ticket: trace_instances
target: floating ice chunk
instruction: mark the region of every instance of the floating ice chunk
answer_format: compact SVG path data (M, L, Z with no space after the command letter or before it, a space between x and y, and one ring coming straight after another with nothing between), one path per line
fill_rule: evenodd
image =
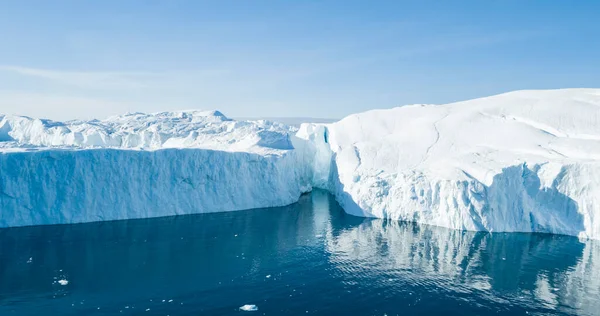
M57 281L60 285L64 286L68 284L69 282L69 281L65 279L62 279Z
M267 275L266 278L271 278L271 275Z
M239 310L244 311L257 311L258 309L257 305L247 304L240 307Z
M27 263L32 263L33 259L31 256L27 261Z

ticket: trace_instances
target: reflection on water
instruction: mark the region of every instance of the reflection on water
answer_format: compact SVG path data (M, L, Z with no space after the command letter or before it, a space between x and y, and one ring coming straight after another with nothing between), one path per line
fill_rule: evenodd
M445 309L435 301L440 296L451 296L468 301L475 297L483 300L477 304L499 303L499 310L523 309L545 311L560 311L566 313L597 315L600 307L600 244L596 242L582 243L574 237L539 234L495 234L464 232L435 227L378 220L370 220L339 232L328 235L326 249L331 253L330 260L346 277L358 284L367 282L385 293L388 298L419 293L418 301L427 300L433 309ZM371 296L380 295L377 290Z
M581 242L573 237L536 234L495 234L463 232L428 226L360 218L346 215L329 195L318 191L302 198L299 203L286 207L237 212L86 224L0 229L0 315L130 315L143 314L162 315L237 314L239 306L256 303L260 314L382 315L411 314L542 314L597 315L600 308L600 242ZM58 284L59 279L69 280L67 285Z

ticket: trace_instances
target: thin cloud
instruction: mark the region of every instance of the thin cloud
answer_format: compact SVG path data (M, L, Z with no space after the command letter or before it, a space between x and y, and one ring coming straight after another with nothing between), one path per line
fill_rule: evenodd
M134 72L90 72L68 71L41 69L17 66L6 66L0 66L0 71L10 72L15 74L52 81L56 83L83 88L94 89L137 89L146 87L145 81L156 75L152 73Z
M82 118L86 119L107 117L111 115L123 113L133 110L136 105L129 103L119 102L104 99L87 97L49 94L29 92L7 91L0 91L0 104L1 114L6 114L23 115L38 118L46 118L58 120L66 120L78 118Z

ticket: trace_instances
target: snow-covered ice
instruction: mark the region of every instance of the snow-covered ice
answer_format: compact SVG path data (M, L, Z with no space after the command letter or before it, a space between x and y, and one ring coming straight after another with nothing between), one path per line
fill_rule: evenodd
M319 131L319 125L303 125L298 135L308 139L320 139L314 159L318 183L328 174L328 186L345 210L351 214L416 222L466 230L542 232L565 234L600 239L600 89L565 89L541 91L519 91L480 99L443 105L414 105L385 110L376 110L350 116ZM322 162L329 156L334 157L327 173L323 168Z
M283 205L295 202L302 193L316 187L331 191L347 212L356 215L403 220L467 230L545 232L600 239L600 89L564 89L537 91L518 91L485 98L442 105L414 105L355 114L331 124L304 124L297 128L267 121L233 121L216 111L191 111L148 114L134 113L102 120L59 122L14 116L0 116L0 226L14 226L94 221L235 210Z
M69 281L65 279L61 279L61 280L56 281L61 285L63 286L68 285Z

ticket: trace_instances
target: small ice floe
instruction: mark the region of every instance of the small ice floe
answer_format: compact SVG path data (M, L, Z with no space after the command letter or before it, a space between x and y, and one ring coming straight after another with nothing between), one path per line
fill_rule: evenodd
M266 275L266 278L271 278L271 275Z
M65 286L69 283L69 281L65 279L62 279L57 281L60 285Z
M317 238L322 238L323 236L324 235L318 234L314 236Z
M167 301L170 303L173 302L173 299L171 299Z
M257 305L247 304L240 307L239 310L244 311L257 311L258 309Z
M31 256L27 261L27 263L32 263L33 259Z

